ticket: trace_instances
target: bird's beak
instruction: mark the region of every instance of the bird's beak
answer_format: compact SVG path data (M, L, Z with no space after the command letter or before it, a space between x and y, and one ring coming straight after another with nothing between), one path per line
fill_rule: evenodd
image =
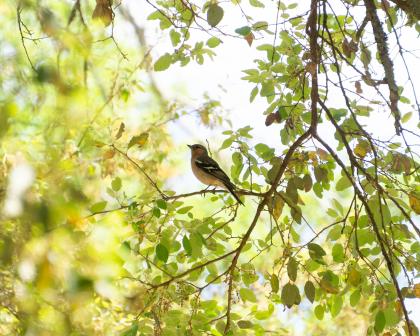
M186 145L191 149L192 149L192 146L190 145Z

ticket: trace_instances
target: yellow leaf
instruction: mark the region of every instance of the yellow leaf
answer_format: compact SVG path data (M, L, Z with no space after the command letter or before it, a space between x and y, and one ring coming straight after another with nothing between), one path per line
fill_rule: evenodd
M320 148L319 147L316 151L318 155L321 160L326 161L329 159L329 153L324 150Z
M416 214L420 214L420 199L417 194L411 193L409 196L409 202L410 206L412 209Z
M137 145L140 147L144 146L147 143L149 135L148 133L143 133L137 136L132 137L128 145L128 149L135 145Z
M253 33L252 32L250 33L243 38L247 41L247 42L250 47L251 47L254 39L255 38Z
M103 158L104 160L111 159L113 156L114 158L115 152L113 149L110 149L108 150L103 154Z
M313 161L317 161L317 156L315 152L311 151L309 152L308 153L308 159L312 160Z
M339 292L338 288L334 287L330 282L325 279L321 279L320 283L320 287L326 291L327 293L336 294Z
M119 127L118 131L115 137L115 139L119 139L121 137L125 130L125 126L124 122L121 122L121 123Z
M395 303L395 308L397 313L401 318L403 314L402 304L401 306L401 304L399 300L398 299Z
M418 283L414 285L413 291L416 298L420 298L420 283Z
M284 201L280 196L276 195L275 195L273 199L274 204L273 205L273 211L272 213L274 218L277 219L279 218L282 212L284 205Z
M370 152L371 151L370 147L369 142L365 140L361 140L356 146L354 150L354 152L358 157L363 158L367 155L366 154Z
M353 267L352 267L349 272L348 275L348 280L350 284L356 287L357 286L358 286L361 280L361 276L359 272Z

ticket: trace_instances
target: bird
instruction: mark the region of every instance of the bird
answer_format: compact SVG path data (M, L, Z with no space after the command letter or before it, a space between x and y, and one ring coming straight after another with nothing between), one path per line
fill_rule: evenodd
M240 200L239 196L235 192L236 186L231 182L228 176L220 167L217 162L208 155L208 151L203 145L199 144L195 144L191 145L187 145L191 150L191 164L192 170L196 178L201 182L209 186L221 187L227 189L237 201L239 204L244 205L244 203Z

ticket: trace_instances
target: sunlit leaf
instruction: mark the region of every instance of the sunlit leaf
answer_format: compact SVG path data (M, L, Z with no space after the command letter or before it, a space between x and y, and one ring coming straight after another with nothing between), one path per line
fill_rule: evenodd
M257 302L257 300L255 294L251 289L245 288L241 288L239 291L240 296L244 301Z
M90 208L91 212L94 213L100 212L104 210L107 204L107 202L105 201L100 201L100 202L93 204Z
M168 53L166 53L158 59L155 63L154 66L154 70L157 71L163 71L167 69L168 69L172 62L172 56Z
M385 316L383 311L381 310L376 314L375 319L375 321L374 328L376 332L380 332L384 329L386 322Z
M147 143L149 135L148 133L142 133L141 135L135 136L131 138L127 147L128 149L136 145L140 147L144 146Z
M119 191L121 189L122 183L121 178L117 177L116 178L112 180L111 186L114 191Z
M412 193L410 194L409 195L409 202L410 206L412 209L416 214L420 214L420 198L416 193Z

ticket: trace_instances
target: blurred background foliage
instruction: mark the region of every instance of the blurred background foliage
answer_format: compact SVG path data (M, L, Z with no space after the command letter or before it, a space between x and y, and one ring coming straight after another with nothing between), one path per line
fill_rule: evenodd
M224 278L215 279L227 262L205 266L205 272L190 272L187 281L156 288L169 277L195 267L211 256L221 256L239 240L235 233L247 226L255 207L253 203L239 214L232 200L221 193L191 200L177 199L174 191L166 190L165 182L176 176L185 165L173 154L174 144L168 125L192 114L204 127L217 128L230 124L220 102L205 94L199 106L187 106L179 101L169 100L156 81L153 70L165 70L171 63L195 61L200 64L215 54L210 50L221 42L214 38L201 45L183 49L173 57L166 53L153 62L143 28L137 25L132 13L121 4L104 1L17 1L8 0L0 2L0 62L2 69L0 76L0 222L0 335L179 335L222 334L226 292L222 288ZM375 271L344 263L345 252L333 253L335 264L321 275L324 285L305 295L316 301L315 316L308 302L293 302L287 310L279 290L296 277L298 266L290 263L290 246L299 247L300 236L307 237L307 228L294 228L291 223L300 222L303 215L279 197L274 199L269 212L279 219L284 206L289 207L290 216L282 216L279 231L287 232L287 244L271 250L274 225L268 212L263 214L262 223L244 249L244 255L252 261L242 263L235 280L246 285L235 289L235 335L255 333L326 335L362 335L375 320L378 306L387 313L387 327L393 328L402 318L391 287L372 286ZM280 163L269 145L248 146L251 126L226 132L222 149L237 145L229 175L243 188L261 192ZM315 174L326 191L334 179L335 164L327 152L313 149L306 152L297 152L290 169L309 175L303 163L320 164ZM299 204L316 228L325 223L325 213L318 210L322 202L312 195L299 197ZM301 131L304 123L295 126L291 116L281 134L283 145L287 145ZM309 276L321 266L322 253L314 245L315 257L299 259ZM114 39L114 25L129 25L131 35L125 39ZM149 7L153 19L165 30L170 25L163 15ZM351 201L351 193L344 193L331 206L342 213L341 200ZM212 1L213 16L206 19L211 26L217 26L220 14ZM392 293L390 302L373 303L382 291ZM289 181L294 179L292 170L281 187L298 190ZM406 167L408 158L393 161L401 173ZM402 238L413 244L412 254L419 253L410 233ZM175 31L170 33L175 46L181 41L181 34ZM179 22L190 22L191 18L183 11ZM344 217L332 209L330 221ZM252 44L246 28L238 31ZM254 180L245 171L247 166L258 177ZM304 105L299 105L295 113L305 113ZM222 200L225 205L221 210L213 206ZM287 272L287 280L273 276ZM330 251L336 238L325 244ZM189 32L181 29L183 38L188 39ZM163 1L163 8L170 8L169 2ZM252 6L259 7L259 1L253 0ZM254 82L252 70L247 79ZM265 258L255 258L263 251ZM339 287L343 295L336 295Z
M0 60L2 67L0 78L1 193L2 205L6 209L1 216L0 250L1 260L1 290L0 335L52 335L113 334L126 327L127 311L136 311L135 304L129 308L126 299L131 292L117 282L126 273L122 267L127 259L127 251L120 245L132 228L117 214L97 223L94 217L87 218L90 209L102 193L116 205L127 198L134 203L137 194L147 198L152 194L145 180L130 163L117 155L108 146L118 136L118 144L125 146L133 136L144 136L137 149L147 142L147 147L141 154L142 165L157 179L164 179L174 173L169 169L162 169L162 162L171 147L171 141L165 129L165 123L176 118L183 112L168 104L157 90L152 90L153 84L148 72L150 60L146 47L125 45L123 54L104 28L103 22L92 21L91 14L95 6L94 2L83 2L83 10L70 1L6 1L0 3ZM125 185L124 193L117 194L115 184L110 183L116 176Z

